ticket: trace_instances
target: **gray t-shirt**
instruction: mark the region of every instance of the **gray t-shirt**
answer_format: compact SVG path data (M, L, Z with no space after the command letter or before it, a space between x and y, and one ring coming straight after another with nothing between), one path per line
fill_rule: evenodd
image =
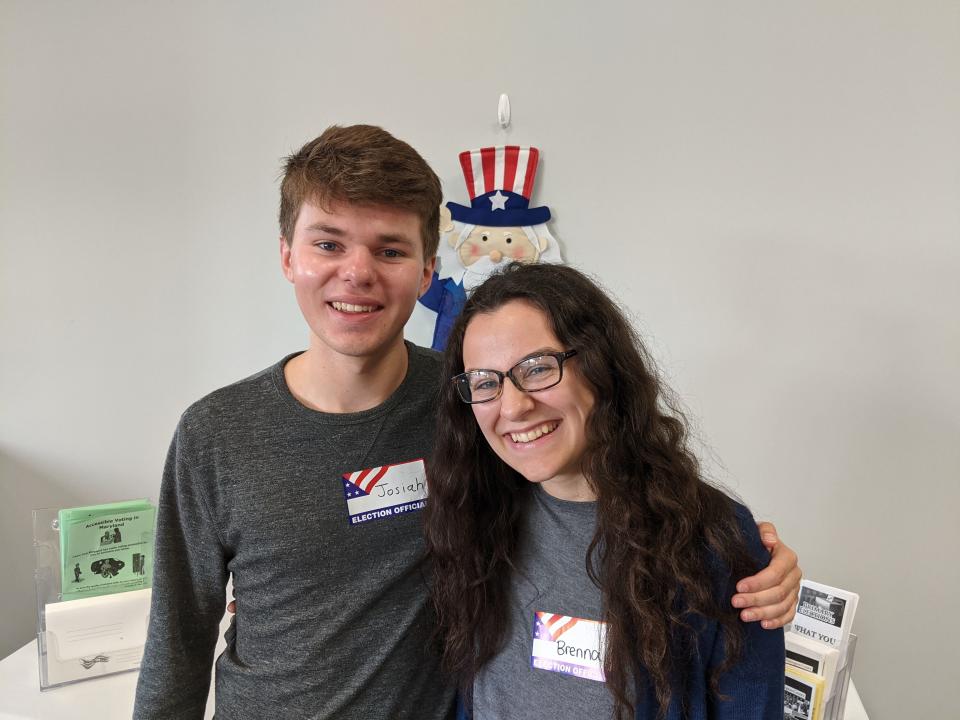
M517 568L511 582L511 602L506 644L475 678L473 699L475 720L557 720L561 718L607 718L613 716L613 700L604 682L532 666L535 614L539 612L579 619L597 621L601 616L601 593L586 574L586 552L596 526L596 503L563 501L555 498L536 486L531 494L520 538Z
M378 407L359 413L327 414L307 409L292 396L283 377L284 361L252 377L212 393L184 412L171 447L161 487L150 629L136 697L135 718L202 718L218 626L224 610L224 586L232 572L238 611L227 634L227 650L216 660L216 716L232 720L261 720L267 717L355 720L375 718L448 718L454 694L440 676L437 657L426 647L433 624L422 567L423 541L417 491L423 476L416 464L432 451L439 358L434 352L410 346L408 375L394 394Z

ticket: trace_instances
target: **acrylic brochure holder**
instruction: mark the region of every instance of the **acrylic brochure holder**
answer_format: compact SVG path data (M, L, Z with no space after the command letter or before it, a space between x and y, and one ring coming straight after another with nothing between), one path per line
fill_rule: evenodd
M139 669L146 638L151 589L146 588L65 600L58 509L33 510L33 523L35 558L35 581L37 596L37 639L40 689L44 690L107 675ZM111 557L92 567L75 564L73 582L79 583L84 575L111 573L117 576L117 567L123 567L128 563L111 563ZM126 574L143 573L142 555L133 555ZM152 548L153 532L139 532L133 539Z
M849 637L843 667L838 668L834 689L826 703L822 716L823 720L843 720L857 642L857 635L851 633Z

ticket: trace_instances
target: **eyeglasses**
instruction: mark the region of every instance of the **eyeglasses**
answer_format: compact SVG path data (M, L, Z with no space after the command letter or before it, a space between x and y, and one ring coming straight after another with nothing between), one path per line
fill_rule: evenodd
M564 362L578 353L575 349L563 352L545 353L531 356L522 360L505 372L496 370L482 369L465 372L451 378L462 401L469 404L487 403L501 396L504 381L507 376L520 391L531 393L547 389L556 385L562 380Z

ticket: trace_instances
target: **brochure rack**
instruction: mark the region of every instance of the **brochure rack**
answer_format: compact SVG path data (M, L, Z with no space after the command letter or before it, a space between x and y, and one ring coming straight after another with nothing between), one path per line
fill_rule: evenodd
M139 669L146 637L150 592L149 588L68 600L63 600L62 563L58 509L45 508L33 510L33 532L35 556L35 582L37 602L37 641L40 690L44 690L107 675ZM152 531L139 533L135 539L152 547L153 535ZM80 571L90 575L94 570L88 567ZM143 572L140 568L130 568L128 572Z
M851 633L847 637L847 642L843 657L837 657L836 652L820 654L791 639L787 644L788 657L784 694L784 720L843 720L850 686L857 636ZM826 651L830 650L829 646L823 645Z
M823 715L823 720L843 720L848 691L850 683L854 658L857 642L857 635L850 633L845 658L843 659L844 665L838 672L834 689L831 697L826 703Z

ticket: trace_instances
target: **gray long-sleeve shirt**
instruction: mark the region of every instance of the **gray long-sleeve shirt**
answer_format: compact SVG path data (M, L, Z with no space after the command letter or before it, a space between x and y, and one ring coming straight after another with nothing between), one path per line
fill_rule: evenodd
M228 646L215 665L218 718L411 718L447 718L453 695L440 676L437 658L427 647L432 622L421 565L421 530L422 460L431 452L439 358L434 352L408 345L410 364L404 383L380 407L358 413L328 414L307 409L291 395L283 376L284 361L252 377L212 393L184 412L171 446L161 488L150 626L136 697L135 719L202 717L208 691L210 670L228 574L232 574L238 610L226 637Z

